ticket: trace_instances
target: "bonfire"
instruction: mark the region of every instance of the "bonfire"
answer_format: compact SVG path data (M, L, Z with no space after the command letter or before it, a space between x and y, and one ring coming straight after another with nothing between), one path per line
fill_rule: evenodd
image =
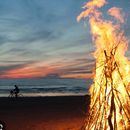
M121 8L114 7L110 8L107 12L111 20L106 19L108 20L103 19L103 14L100 10L103 6L108 4L106 0L91 0L84 5L84 10L77 18L78 22L81 18L88 18L90 23L92 38L96 46L96 50L94 54L95 60L96 58L95 74L92 86L90 88L91 100L89 114L85 127L86 130L130 130L130 62L125 56L128 46L128 40L122 28L122 24L124 23L124 15Z

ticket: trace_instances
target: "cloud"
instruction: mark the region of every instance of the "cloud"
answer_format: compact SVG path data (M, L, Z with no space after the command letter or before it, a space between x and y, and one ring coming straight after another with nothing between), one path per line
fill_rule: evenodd
M57 73L59 73L61 75L76 74L85 74L92 73L92 71L94 67L95 61L93 60L80 59L76 59L76 60L71 62L70 64L70 62L68 63L63 62L65 63L61 63L61 65L53 66L57 68Z
M7 66L9 65L5 66L0 65L0 74L1 76L5 74L9 71L15 69L23 67L25 64L14 64L16 65L11 65Z
M93 52L94 48L91 42L92 42L90 33L90 29L87 23L84 27L84 23L77 23L76 18L82 9L81 8L83 4L86 0L79 1L73 0L58 0L54 1L50 0L15 0L11 1L9 0L0 1L0 69L1 75L10 71L21 70L27 66L29 67L33 67L33 70L27 70L28 74L31 74L31 71L36 71L41 75L40 71L43 72L44 73L46 69L53 67L54 68L46 72L46 73L70 74L86 74L91 73L94 65L94 60L90 54ZM129 32L127 28L126 31L127 35L129 36ZM130 26L128 21L126 28ZM36 66L36 64L41 64L41 66Z

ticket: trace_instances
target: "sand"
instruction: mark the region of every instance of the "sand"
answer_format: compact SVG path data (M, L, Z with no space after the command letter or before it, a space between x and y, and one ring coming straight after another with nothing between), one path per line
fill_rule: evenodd
M81 130L85 122L86 116L88 113L88 107L90 102L90 98L87 94L87 96L66 96L46 97L21 97L17 99L13 98L9 98L3 97L0 98L0 120L5 122L6 126L6 130Z

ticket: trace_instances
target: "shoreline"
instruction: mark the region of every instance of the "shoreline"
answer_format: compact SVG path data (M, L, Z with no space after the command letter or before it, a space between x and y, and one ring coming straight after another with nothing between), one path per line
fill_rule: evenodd
M85 93L19 93L22 94L18 97L22 98L20 97L55 97L60 96L58 97L67 96L80 96L91 95L87 92ZM0 94L0 98L6 98L10 96L10 93L6 93L4 94Z

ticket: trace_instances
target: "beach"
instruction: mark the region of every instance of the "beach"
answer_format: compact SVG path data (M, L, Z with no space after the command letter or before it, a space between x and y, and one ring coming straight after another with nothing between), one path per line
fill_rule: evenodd
M88 112L90 100L90 95L85 95L87 96L61 96L41 97L23 97L15 98L1 97L0 100L0 120L4 122L6 126L6 130L81 130L85 122Z

